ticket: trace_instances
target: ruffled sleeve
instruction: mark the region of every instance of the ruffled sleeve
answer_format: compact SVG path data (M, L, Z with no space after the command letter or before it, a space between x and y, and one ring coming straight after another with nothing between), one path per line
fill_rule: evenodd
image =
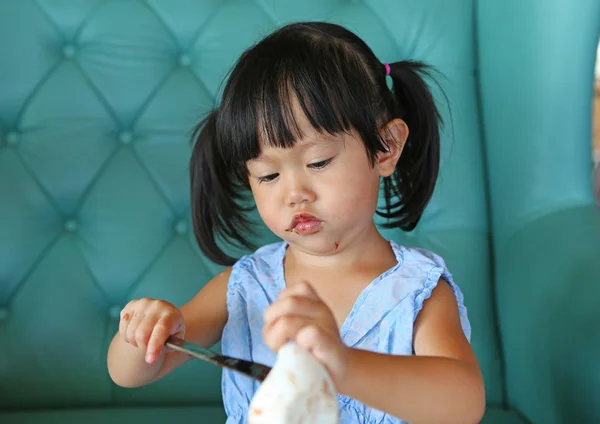
M432 260L434 265L430 270L424 283L422 288L415 294L414 303L413 324L422 308L424 303L431 295L434 288L438 285L440 278L444 279L450 286L455 296L458 306L458 310L463 331L468 341L470 341L471 335L471 326L468 317L467 309L464 302L464 296L460 288L455 282L451 272L448 269L443 259L439 256L431 252L424 250L420 252Z

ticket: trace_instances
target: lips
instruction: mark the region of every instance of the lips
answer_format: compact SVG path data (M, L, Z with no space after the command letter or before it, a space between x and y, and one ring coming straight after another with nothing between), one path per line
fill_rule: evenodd
M289 228L285 231L294 232L300 235L306 235L313 234L319 231L321 227L322 221L310 214L305 213L301 213L294 216L291 223Z

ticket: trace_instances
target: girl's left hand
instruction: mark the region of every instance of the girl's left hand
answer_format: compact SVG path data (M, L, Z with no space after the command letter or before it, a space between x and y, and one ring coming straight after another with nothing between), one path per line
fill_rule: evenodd
M308 350L320 362L326 367L335 385L339 389L345 376L348 359L348 349L341 340L338 327L334 317L330 309L320 298L308 282L299 282L281 292L278 299L264 313L265 325L263 332L263 337L268 347L277 352L282 345L291 340L295 340L297 344Z

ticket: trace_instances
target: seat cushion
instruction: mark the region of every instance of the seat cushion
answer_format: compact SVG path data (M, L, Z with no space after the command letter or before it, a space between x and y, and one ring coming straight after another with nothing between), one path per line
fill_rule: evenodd
M488 407L485 414L484 418L481 422L481 424L528 424L529 422L522 417L518 412L513 410L503 409L495 407Z
M4 424L36 424L40 423L49 424L79 423L86 424L104 424L109 423L114 424L140 422L145 424L186 423L223 424L226 420L226 414L221 406L191 406L189 407L168 407L158 408L146 407L134 408L130 407L124 408L88 409L16 412L12 413L0 414L0 421Z
M196 422L204 424L222 424L227 419L221 407L181 407L149 408L120 408L98 409L68 410L43 411L35 412L31 411L0 414L0 422L7 424L35 424L39 423L50 424L78 423L93 424L103 424L108 423L115 424L135 422L142 422L146 424L162 424L172 422L178 422L185 423ZM497 408L488 408L481 424L528 424L516 412Z

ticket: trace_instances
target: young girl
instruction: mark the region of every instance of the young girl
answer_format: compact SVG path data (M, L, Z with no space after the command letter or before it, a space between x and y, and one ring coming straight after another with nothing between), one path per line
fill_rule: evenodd
M422 249L408 248L384 239L374 224L375 212L388 219L387 225L409 231L416 226L432 194L438 173L440 118L432 96L422 78L427 66L414 62L381 63L365 43L354 34L336 24L294 23L273 33L241 56L226 84L221 104L197 127L191 162L192 211L196 236L201 249L212 261L232 266L209 282L191 301L179 309L168 302L146 298L132 301L122 310L120 326L108 352L108 369L116 384L133 388L156 381L187 361L187 356L163 349L167 337L172 333L208 348L221 340L224 354L273 365L279 348L290 339L309 350L328 370L339 394L340 423L476 423L481 419L485 406L484 388L478 363L469 343L470 327L462 294L440 257ZM244 193L250 190L263 223L283 241L262 247L237 261L222 250L223 243L250 247ZM258 383L227 370L223 371L223 395L229 423L244 423ZM377 210L381 181L385 197L385 209ZM393 83L393 92L387 87L387 76Z

